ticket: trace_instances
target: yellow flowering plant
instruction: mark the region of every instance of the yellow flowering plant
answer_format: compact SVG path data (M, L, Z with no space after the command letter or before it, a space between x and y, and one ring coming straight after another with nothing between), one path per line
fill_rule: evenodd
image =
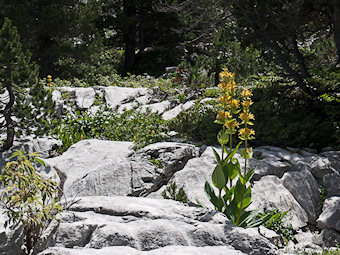
M252 126L255 119L254 115L249 111L252 104L251 98L252 94L248 89L244 88L240 94L241 100L238 99L239 89L235 81L235 74L229 72L225 68L220 74L220 84L218 85L221 95L218 99L220 103L220 109L217 114L215 123L221 124L222 128L218 134L217 138L222 147L222 154L221 156L213 149L217 161L217 165L212 174L212 183L218 190L218 195L216 195L214 190L207 180L205 184L205 191L208 197L215 207L217 211L224 213L235 225L246 228L251 227L255 227L263 223L268 217L258 217L258 210L252 211L245 211L251 203L251 187L249 183L254 173L254 169L247 171L247 160L252 157L252 149L248 147L248 141L254 139L255 131L248 126ZM242 173L239 161L234 156L239 150L241 155L245 159L244 172ZM238 131L238 138L242 141L233 149L232 145L233 137ZM244 149L238 150L244 140ZM226 147L229 142L229 148Z

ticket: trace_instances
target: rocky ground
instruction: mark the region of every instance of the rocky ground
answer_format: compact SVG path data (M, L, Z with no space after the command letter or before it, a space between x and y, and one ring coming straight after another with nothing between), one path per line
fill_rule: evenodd
M296 254L300 251L309 252L315 249L320 251L324 246L335 246L340 239L340 152L325 149L322 153L317 154L307 150L266 146L256 148L249 167L257 167L253 181L253 199L252 210L260 206L267 209L277 208L281 211L290 210L285 219L285 224L291 224L295 232L295 238L286 245L280 236L274 232L263 227L250 229L243 229L232 225L225 216L215 211L204 192L204 182L210 180L216 161L210 146L197 147L187 143L163 142L149 145L135 152L131 142L106 141L93 139L79 141L61 155L51 158L53 148L60 142L49 138L27 138L15 144L26 151L40 151L45 158L46 168L40 170L42 174L51 177L56 177L64 192L65 198L68 202L76 198L77 202L61 214L59 224L53 221L40 240L40 255L75 254L133 254L225 254ZM142 109L163 109L163 118L169 118L189 108L189 103L173 105L171 101L152 102L147 89L119 88L115 87L103 88L64 88L70 91L77 106L95 111L94 101L97 93L104 99L108 106L118 108L138 106ZM18 255L23 239L20 228L10 229L0 225L0 254ZM161 192L172 182L183 188L188 197L188 204L162 199ZM61 113L66 108L59 90L53 94ZM1 153L1 164L4 165L12 151ZM319 194L321 185L325 188L326 193ZM5 219L5 215L0 213L2 223ZM197 207L198 200L204 207Z

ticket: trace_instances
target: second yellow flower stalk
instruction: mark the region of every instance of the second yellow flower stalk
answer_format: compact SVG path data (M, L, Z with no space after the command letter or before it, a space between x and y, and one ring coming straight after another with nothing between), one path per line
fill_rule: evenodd
M239 139L245 141L245 146L244 150L240 150L241 155L245 160L245 170L244 175L247 171L247 159L252 158L252 149L248 147L248 140L255 139L255 131L248 127L253 125L254 115L250 111L250 107L253 103L251 99L252 93L247 88L243 88L241 93L242 104L237 98L238 87L235 81L235 74L230 72L225 68L220 74L220 83L218 86L220 89L221 95L218 99L220 103L221 110L218 111L216 118L216 123L223 124L223 132L229 134L230 151L232 147L232 135L235 134L240 125L243 125L244 127L238 130L238 135ZM242 107L240 110L240 104Z

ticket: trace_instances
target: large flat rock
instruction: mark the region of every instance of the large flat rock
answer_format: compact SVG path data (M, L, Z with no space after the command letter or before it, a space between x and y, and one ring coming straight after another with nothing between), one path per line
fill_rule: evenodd
M125 246L141 251L157 250L162 247L177 246L201 247L208 246L227 246L233 251L237 250L247 254L273 254L276 249L269 241L260 235L256 229L244 229L233 226L222 214L211 216L210 212L202 208L186 206L178 202L170 200L162 200L138 197L83 197L67 211L62 215L60 226L56 236L55 247L71 248L102 249L106 247ZM172 247L165 249L171 251Z
M63 186L64 194L68 197L91 195L128 195L131 191L131 186L129 185L131 178L131 168L128 160L128 156L133 153L131 142L126 142L106 141L94 139L83 140L73 145L64 153L60 156L45 160L51 168L57 168L65 177Z
M51 248L39 254L40 255L103 255L208 255L212 254L217 255L242 255L246 254L232 248L228 246L213 246L203 247L181 246L169 246L148 251L139 251L135 249L130 247L120 246L114 247L106 247L101 249L83 248L74 249L60 248L62 247L55 248Z

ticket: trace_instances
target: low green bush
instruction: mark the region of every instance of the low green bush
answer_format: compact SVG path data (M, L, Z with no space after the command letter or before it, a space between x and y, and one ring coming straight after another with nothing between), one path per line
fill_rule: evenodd
M217 110L217 101L212 101L207 103L197 104L189 110L185 112L180 113L177 117L169 122L169 129L178 132L180 137L191 141L198 142L203 142L210 145L212 144L216 144L217 142L216 136L220 129L220 126L214 122L216 116Z
M73 144L83 139L89 139L93 138L106 140L125 141L133 141L135 144L134 148L137 150L149 144L157 142L166 139L166 134L167 128L166 123L159 114L153 113L142 113L133 109L122 113L106 111L100 111L95 114L91 114L87 112L82 112L78 111L73 115L67 115L60 122L55 134L62 142L62 146L57 150L61 153L65 151Z
M12 154L11 158L16 158L16 160L11 161L2 168L2 172L0 176L0 183L2 187L0 194L0 201L5 210L6 214L8 218L5 222L5 227L20 224L23 226L24 241L23 254L30 255L43 231L63 208L58 202L58 185L52 180L43 178L36 170L34 164L40 164L44 165L43 161L37 157L37 152L26 156L22 151L18 150Z
M270 78L263 77L257 79L257 87L253 89L254 95L254 105L253 110L257 117L255 129L257 136L256 145L272 145L276 146L305 147L313 148L319 150L324 147L330 146L334 149L340 148L340 104L335 97L326 94L316 99L310 98L298 91L291 88L289 84L285 85L279 84L280 80L274 80Z
M289 241L294 239L296 233L293 228L291 224L285 224L283 223L283 219L289 211L286 211L282 212L277 209L275 209L271 211L266 211L260 216L267 217L271 217L266 221L265 221L263 225L267 228L272 230L276 232L276 233L280 235L285 244L288 244Z

